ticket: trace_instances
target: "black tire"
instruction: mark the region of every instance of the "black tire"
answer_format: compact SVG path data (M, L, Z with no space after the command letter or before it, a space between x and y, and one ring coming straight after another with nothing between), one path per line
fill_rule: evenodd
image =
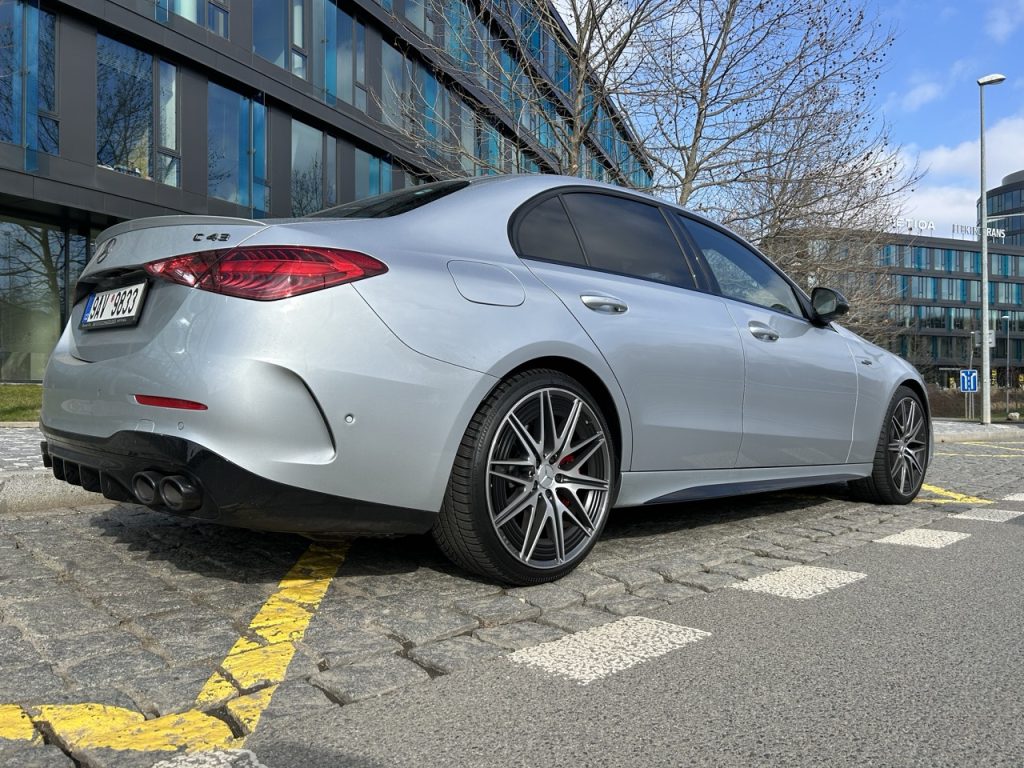
M863 500L884 504L907 504L917 496L922 486L929 459L930 423L920 396L910 388L901 385L896 391L890 404L881 428L873 463L873 471L869 477L850 482L849 486L854 495Z
M502 382L479 407L460 444L440 513L432 532L437 543L448 557L465 569L508 584L527 585L553 581L574 569L587 555L602 532L617 491L619 475L617 453L604 415L595 400L579 382L560 371L541 369L519 373Z

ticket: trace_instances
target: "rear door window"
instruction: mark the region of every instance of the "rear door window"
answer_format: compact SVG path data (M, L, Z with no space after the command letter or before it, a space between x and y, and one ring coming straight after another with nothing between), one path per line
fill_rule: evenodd
M560 199L553 195L532 208L521 218L516 231L516 245L518 253L521 257L577 265L585 265L586 263L581 247Z
M580 237L587 260L593 268L687 288L695 288L695 278L668 223L657 206L630 199L598 193L572 192L562 196L567 211Z

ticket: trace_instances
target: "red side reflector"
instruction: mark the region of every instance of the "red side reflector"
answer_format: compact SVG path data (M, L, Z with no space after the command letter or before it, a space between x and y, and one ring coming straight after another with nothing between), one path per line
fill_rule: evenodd
M237 248L205 251L151 262L145 265L146 271L152 276L205 291L254 300L271 301L307 293L385 273L387 266L364 253L330 248L297 246L242 246Z
M138 404L148 406L179 409L199 411L203 411L208 409L207 405L197 402L183 399L135 394L134 397Z

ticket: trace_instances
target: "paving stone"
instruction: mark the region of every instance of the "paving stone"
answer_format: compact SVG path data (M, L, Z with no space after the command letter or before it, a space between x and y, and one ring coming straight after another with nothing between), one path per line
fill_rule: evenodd
M683 574L688 574L702 569L700 559L691 554L679 554L672 557L659 559L648 565L653 569L667 579L673 581Z
M114 654L90 658L67 668L66 671L69 678L85 687L98 686L96 687L113 686L142 675L150 675L167 669L167 664L162 658L140 648L138 650L121 652Z
M802 547L808 544L808 540L804 537L775 531L761 531L750 535L748 539L762 542L785 548L798 547Z
M66 688L64 681L60 678L49 664L37 663L25 666L5 667L0 675L0 703L48 703L48 699L63 692Z
M157 616L174 612L183 613L191 612L197 608L195 602L186 594L173 589L164 590L135 595L100 595L97 599L101 606L121 621L149 616Z
M735 562L748 555L747 550L741 548L727 547L722 546L711 550L694 553L692 556L699 561L702 569L708 569L726 563Z
M641 615L657 610L666 606L668 601L630 594L607 598L600 598L601 602L593 605L618 616ZM657 589L661 587L676 585L666 585L663 581L637 588L639 589Z
M306 650L311 657L317 664L325 668L343 666L378 656L400 652L403 647L401 643L379 632L358 628L342 627L317 615L298 645Z
M205 611L197 608L187 613L176 612L158 616L133 619L132 624L147 636L174 661L179 662L214 658L219 661L231 648L240 636L239 629L223 616L212 611Z
M21 768L75 768L75 763L58 746L42 744L31 745L12 742L5 744L0 739L0 765Z
M808 525L803 526L795 526L784 528L779 530L780 533L801 537L814 542L831 537L834 533L815 529Z
M506 651L476 638L467 636L460 636L454 638L416 648L409 652L409 657L418 664L441 674L449 674L455 671L468 668L504 655Z
M768 570L777 571L794 566L794 561L785 560L780 558L775 558L754 556L743 559L744 564L750 565Z
M10 666L22 665L43 661L35 647L22 637L22 633L16 627L0 625L0 670Z
M659 573L651 569L635 564L621 563L602 566L597 569L599 572L624 584L627 590L631 591L644 585L663 582L663 578Z
M700 589L679 583L663 583L645 586L635 591L635 596L646 599L664 601L670 604L704 594Z
M118 687L131 697L138 710L147 714L159 716L188 710L194 707L196 697L214 670L212 665L194 665L185 667L169 668L158 672L132 676L124 679Z
M582 604L584 597L580 592L555 584L549 583L534 586L510 589L506 591L507 595L522 599L539 608L544 612L554 611Z
M386 656L375 659L325 671L312 678L310 682L323 690L335 701L346 704L383 695L400 689L411 684L428 680L429 674L412 661L398 656Z
M472 634L475 638L491 644L512 651L541 644L559 639L565 635L564 631L553 626L546 625L531 621L527 621L519 623L490 628L480 629Z
M616 619L616 615L582 606L576 606L556 611L543 613L540 619L541 622L569 632L578 632L605 624Z
M822 541L814 542L807 547L809 551L820 552L826 555L835 555L850 549L850 545L835 542L833 538Z
M729 563L717 566L711 568L711 573L715 573L724 574L740 580L747 580L773 572L773 569L765 568L743 563Z
M804 524L804 527L810 530L819 531L833 535L837 535L848 532L852 529L850 525L845 525L839 522L827 521L810 521Z
M79 635L112 628L117 624L117 619L78 596L61 595L60 599L40 599L12 604L5 609L5 614L25 631L30 641L34 637Z
M120 628L72 636L38 636L33 638L32 644L41 656L49 662L67 668L90 658L140 651L143 647L142 642L134 635Z
M826 558L826 553L816 551L809 549L791 548L779 553L778 558L783 559L790 560L796 563L807 564Z
M374 620L376 624L394 635L400 640L416 646L434 642L468 632L478 627L478 620L460 612L447 608L439 607L431 611L424 610L404 615L380 615Z
M735 578L722 573L697 572L688 574L682 574L674 581L677 583L709 592L728 586L736 582Z
M482 627L489 627L536 618L541 614L541 609L520 598L504 595L497 595L456 601L455 608L477 619Z
M781 553L785 552L785 548L765 542L748 538L734 543L736 547L747 551L759 557L778 557Z
M605 597L625 593L625 585L613 579L591 570L576 570L561 578L557 583L559 587L572 590L582 594L585 599L590 599L600 597Z
M269 705L260 717L260 727L266 730L268 724L274 721L293 718L297 715L315 719L318 713L323 713L337 709L338 704L330 700L323 690L304 680L295 680L280 683L273 694Z

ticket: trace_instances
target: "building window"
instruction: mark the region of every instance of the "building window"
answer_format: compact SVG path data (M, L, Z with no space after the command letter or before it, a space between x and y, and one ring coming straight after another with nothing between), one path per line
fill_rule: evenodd
M126 174L151 179L150 167L152 151L153 117L153 56L103 36L97 37L97 165Z
M291 215L297 217L316 212L324 208L325 167L324 156L324 133L294 119L291 125Z
M167 22L170 13L193 23L206 28L220 37L229 38L229 21L228 0L156 0L156 17L158 21Z
M4 254L4 267L0 274L0 381L41 381L46 362L68 319L73 286L87 260L88 236L70 233L64 225L32 220L0 217L0 253Z
M360 199L392 191L392 163L387 159L356 149L355 154L355 198Z
M59 153L59 128L55 71L56 63L56 20L54 15L22 2L0 2L0 34L6 40L0 40L0 141L20 145L29 150L55 155Z
M155 179L171 186L180 186L180 158L178 142L178 113L177 68L168 62L159 61L158 68L158 144Z
M269 186L267 182L266 151L267 142L266 107L254 100L210 82L208 93L208 195L252 209L253 215L265 215L269 202Z
M364 112L367 107L367 91L365 81L365 26L347 13L339 9L336 12L336 50L332 61L330 46L328 46L327 67L336 67L336 85L333 90L345 102ZM328 83L328 92L332 93L331 83Z
M309 53L306 46L306 26L305 0L253 0L253 49L258 55L282 68L287 69L298 76L308 80L309 74L307 64Z

